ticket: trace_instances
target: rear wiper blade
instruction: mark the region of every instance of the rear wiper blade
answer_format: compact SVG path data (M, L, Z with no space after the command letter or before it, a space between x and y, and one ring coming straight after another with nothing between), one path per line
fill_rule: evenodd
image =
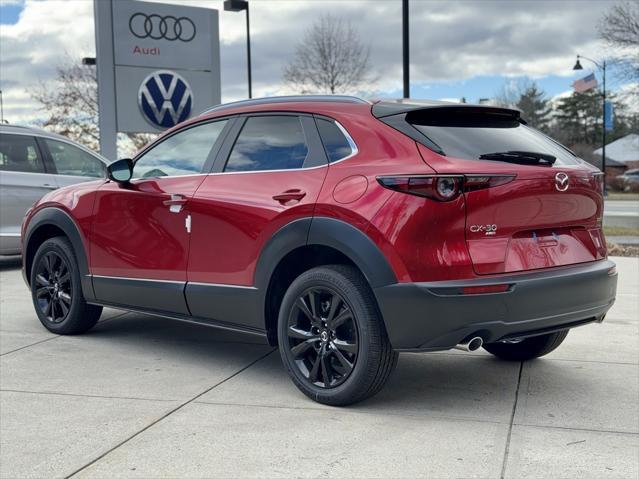
M498 152L483 154L479 156L479 159L510 162L515 163L532 165L539 164L553 165L556 160L555 156L547 154L535 152L509 150L511 151Z

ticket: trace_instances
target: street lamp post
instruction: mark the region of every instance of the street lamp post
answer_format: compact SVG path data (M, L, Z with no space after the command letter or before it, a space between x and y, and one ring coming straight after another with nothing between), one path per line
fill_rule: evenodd
M2 90L0 90L0 123L5 123L4 119L3 100Z
M248 99L252 98L252 82L251 59L250 30L249 8L249 4L247 0L224 0L224 10L227 11L238 12L244 10L246 11L247 48L247 59L248 81Z
M579 59L584 59L593 63L602 73L602 116L603 120L602 129L602 171L604 175L603 190L606 194L606 62L604 59L601 64L594 60L581 55L577 55L577 60L572 70L584 70Z
M410 98L410 85L409 80L410 76L409 71L409 9L408 0L402 0L402 36L403 58L403 98Z

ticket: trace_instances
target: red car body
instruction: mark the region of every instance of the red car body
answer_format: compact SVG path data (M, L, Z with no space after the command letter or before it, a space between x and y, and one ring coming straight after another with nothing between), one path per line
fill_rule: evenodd
M335 98L290 99L244 102L213 110L169 131L138 154L133 162L167 138L195 125L221 118L240 119L257 114L295 114L311 120L319 117L338 122L356 146L347 158L302 168L270 171L224 172L224 150L233 147L234 124L218 147L217 159L200 172L190 175L137 179L125 184L113 181L85 183L49 193L29 211L23 226L26 280L36 249L48 237L61 233L71 238L82 274L83 294L89 303L126 308L265 335L274 343L278 307L287 286L303 269L325 262L346 262L359 268L373 291L394 350L437 350L451 348L473 334L487 342L523 337L601 320L614 301L616 282L614 264L607 260L602 227L603 202L600 171L579 160L562 166L462 159L439 153L395 121L413 112L449 107L436 103L426 105L386 104ZM452 177L459 190L451 200L439 201L407 190L407 176L426 183ZM489 108L482 111L517 116L513 111ZM567 190L559 177L558 172L567 175ZM181 209L178 215L169 208L177 203ZM485 187L496 178L498 185Z

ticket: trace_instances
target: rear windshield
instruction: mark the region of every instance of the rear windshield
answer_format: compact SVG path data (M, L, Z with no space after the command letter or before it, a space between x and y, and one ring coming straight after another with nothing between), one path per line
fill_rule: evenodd
M480 155L492 153L511 151L523 151L540 153L552 155L557 158L555 165L565 165L578 164L579 160L569 151L537 130L526 126L511 117L502 115L459 111L449 113L436 109L431 112L420 111L408 114L406 120L429 139L441 148L445 155L462 159L479 159Z

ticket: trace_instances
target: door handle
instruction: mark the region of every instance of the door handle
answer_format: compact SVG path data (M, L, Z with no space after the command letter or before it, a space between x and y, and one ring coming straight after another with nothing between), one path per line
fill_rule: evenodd
M281 193L273 196L273 199L281 203L285 203L289 201L293 201L294 200L299 201L305 197L306 193L299 189L291 189Z
M58 186L47 183L46 183L41 186L47 189L54 190L58 188Z
M170 199L164 200L163 203L165 206L169 206L169 211L173 213L179 213L182 209L185 203L186 205L187 200L184 196L177 194L172 194Z

